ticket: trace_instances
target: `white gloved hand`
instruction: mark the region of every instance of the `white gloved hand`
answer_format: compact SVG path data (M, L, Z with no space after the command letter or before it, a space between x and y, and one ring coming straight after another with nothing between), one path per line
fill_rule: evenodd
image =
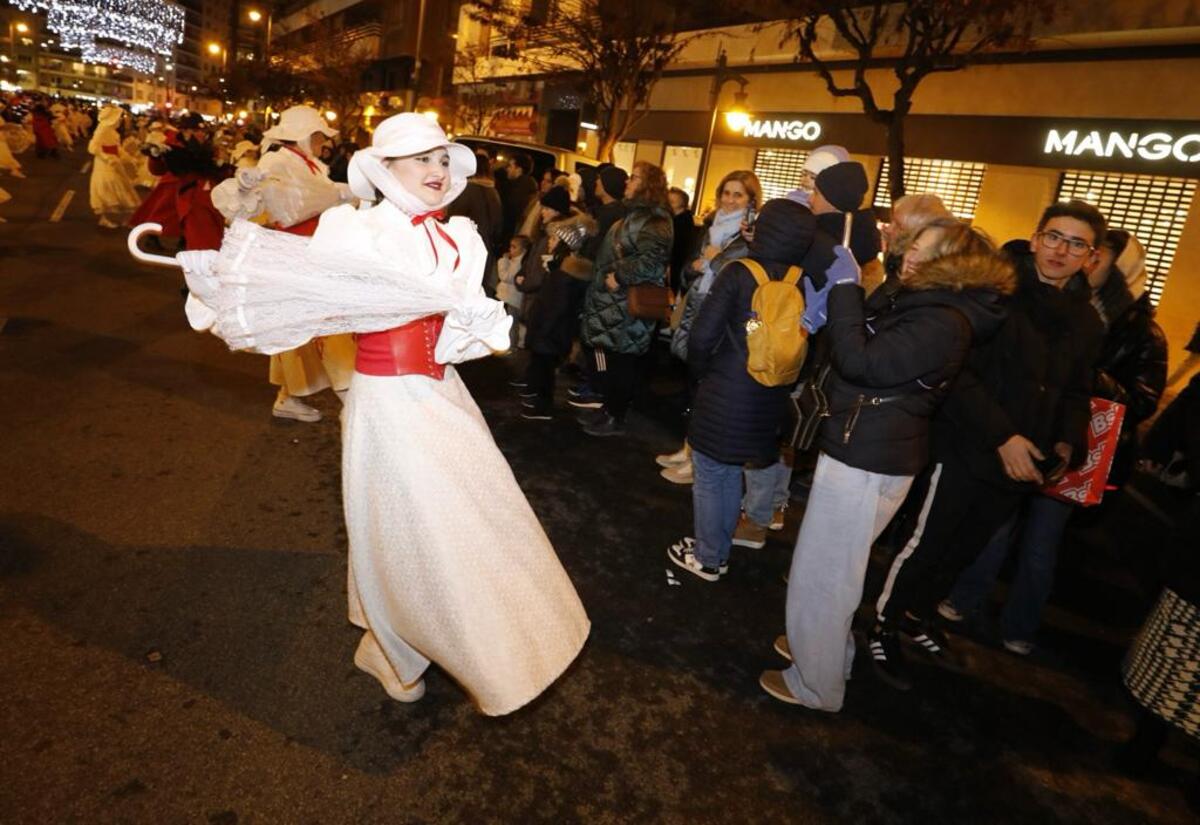
M239 188L245 190L251 190L256 188L261 185L266 176L264 172L257 168L243 168L236 171L236 178Z
M513 319L505 310L502 302L480 296L469 299L448 313L435 349L435 361L444 364L460 363L508 350L510 346L510 331Z
M219 282L215 267L219 254L217 250L196 250L177 253L176 259L183 270L189 294L185 304L185 313L191 326L198 331L204 331L211 328L217 317L214 307L217 300Z

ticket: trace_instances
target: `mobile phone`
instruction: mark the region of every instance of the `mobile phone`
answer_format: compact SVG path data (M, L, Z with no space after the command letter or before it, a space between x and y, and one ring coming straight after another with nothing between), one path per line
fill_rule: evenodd
M1067 464L1064 458L1056 453L1053 453L1043 459L1035 460L1034 464L1042 475L1043 479L1051 479L1060 474Z
M757 217L757 212L755 204L752 200L747 208L745 218L745 224L747 229L752 229Z

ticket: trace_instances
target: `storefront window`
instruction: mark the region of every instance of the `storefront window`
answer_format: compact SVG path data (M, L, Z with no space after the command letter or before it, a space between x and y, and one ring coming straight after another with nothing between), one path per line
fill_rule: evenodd
M636 141L620 141L615 146L613 150L613 161L614 165L628 172L632 170L635 161L636 149Z
M1192 179L1145 175L1067 171L1062 176L1057 197L1060 201L1079 199L1094 204L1105 214L1110 227L1124 229L1136 236L1146 249L1147 288L1155 305L1159 302L1195 192L1196 181Z
M981 187L986 170L986 164L969 162L915 158L905 158L904 175L906 192L911 194L928 193L937 195L954 215L963 220L974 220ZM891 202L889 172L889 161L885 156L875 191L874 207L890 208Z
M754 171L762 186L764 201L785 196L789 192L797 188L799 184L804 163L808 155L807 150L777 149L759 149L755 155Z
M698 147L676 146L668 145L665 150L663 162L663 169L669 186L677 187L687 192L690 202L695 202L695 188L703 150Z

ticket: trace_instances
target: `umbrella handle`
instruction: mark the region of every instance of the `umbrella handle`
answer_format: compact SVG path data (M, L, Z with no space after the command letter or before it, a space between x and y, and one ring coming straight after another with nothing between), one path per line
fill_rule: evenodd
M146 234L160 235L163 228L161 224L150 222L140 224L131 230L128 237L128 249L135 259L151 265L182 268L182 266L174 256L165 256L148 253L142 250L139 245L140 238Z

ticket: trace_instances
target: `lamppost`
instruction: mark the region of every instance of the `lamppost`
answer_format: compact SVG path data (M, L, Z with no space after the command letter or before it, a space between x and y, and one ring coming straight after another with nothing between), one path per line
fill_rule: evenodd
M222 74L227 70L227 50L221 45L215 42L210 42L207 46L208 53L214 56L221 55Z
M270 57L273 15L272 10L264 13L257 9L250 9L248 12L248 19L253 23L260 23L265 18L265 36L264 61L269 63Z
M711 119L696 187L696 204L698 209L704 196L704 190L718 115L718 106L721 90L727 82L737 82L741 87L735 95L735 110L727 114L744 114L745 88L749 81L744 76L727 71L727 59L725 51L722 47L717 58L716 69L710 89L709 103L711 111Z

